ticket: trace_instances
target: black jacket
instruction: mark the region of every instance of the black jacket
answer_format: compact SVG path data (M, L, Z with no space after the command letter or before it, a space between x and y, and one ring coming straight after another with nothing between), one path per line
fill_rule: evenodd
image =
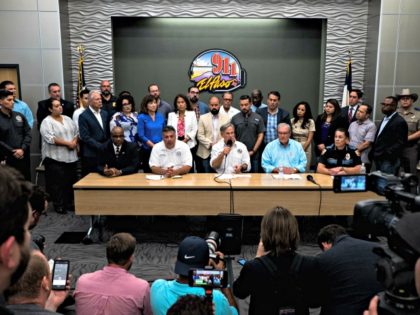
M139 149L137 144L124 141L121 147L119 157L116 157L115 152L113 145L112 140L109 140L106 145L104 152L99 156L98 167L98 172L103 175L105 164L110 168L115 168L122 171L122 175L126 175L138 172L139 164Z
M375 265L379 257L372 251L378 244L353 238L348 235L341 235L336 238L332 248L317 256L318 271L313 272L320 278L317 281L322 298L321 315L347 315L362 314L364 310L368 308L370 300L374 295L383 290L382 285L376 280L376 274Z
M290 252L278 257L270 255L268 256L278 268L278 279L274 278L264 264L258 259L254 259L247 262L243 267L239 276L233 284L233 292L236 297L243 299L250 296L249 315L257 315L261 314L268 315L273 314L278 314L278 306L289 306L298 305L303 306L301 311L296 314L309 314L308 305L312 304L310 301L312 293L310 288L313 284L311 271L314 269L314 258L303 256L302 262L296 278L291 275L290 269L295 253ZM299 286L303 289L300 295L296 289L296 280L299 280ZM279 290L277 295L274 291ZM279 302L279 296L281 296L281 300Z
M316 145L323 144L327 147L333 144L334 144L334 137L336 129L341 128L343 128L347 130L349 126L348 120L344 118L344 117L340 115L331 121L330 127L328 131L327 139L324 143L321 138L322 128L322 114L319 114L315 122L315 126L316 128L314 140L315 140Z
M378 127L375 138L371 152L370 152L374 160L383 160L396 161L401 155L403 150L406 145L408 136L408 126L405 120L396 112L392 117L379 135L378 135L383 119Z

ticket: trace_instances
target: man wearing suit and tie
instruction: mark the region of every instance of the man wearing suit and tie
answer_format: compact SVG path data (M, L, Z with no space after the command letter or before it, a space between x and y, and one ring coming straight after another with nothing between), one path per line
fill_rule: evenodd
M375 140L372 151L371 152L377 169L385 173L397 175L400 164L400 158L407 141L408 135L408 126L405 120L396 111L398 102L396 98L392 96L387 96L382 104L382 112L385 116L381 122L376 133Z
M101 94L98 90L94 90L89 93L89 107L79 116L79 132L82 143L82 177L92 172L97 172L98 158L105 148L105 144L109 138L108 114L104 111L101 110L102 105Z
M212 96L209 101L209 107L210 113L205 114L201 116L199 120L198 127L197 137L198 143L197 156L201 164L201 168L197 164L197 172L211 173L213 171L210 165L210 155L212 148L221 138L220 131L220 127L231 120L229 117L230 116L219 113L220 109L220 101L218 97Z
M363 93L360 89L351 89L349 93L349 104L341 109L341 116L347 119L349 124L357 120L356 115L356 113L359 107Z
M103 175L109 177L113 177L132 174L137 172L139 167L139 155L138 146L134 143L127 142L124 138L124 131L121 127L115 126L111 132L111 139L107 143L103 153L99 156L98 165L98 172Z

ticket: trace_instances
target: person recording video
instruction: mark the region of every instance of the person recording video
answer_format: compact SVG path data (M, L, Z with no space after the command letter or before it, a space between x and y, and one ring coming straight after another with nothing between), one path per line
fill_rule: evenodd
M190 269L195 268L203 268L207 266L213 266L215 270L225 269L224 256L222 252L216 252L220 259L218 263L209 258L209 247L207 243L204 239L194 236L189 236L182 241L179 246L176 264L175 265L175 272L178 276L176 280L172 280L168 281L163 279L159 279L154 282L151 287L151 302L152 310L155 315L166 315L168 310L182 296L189 294L201 296L205 296L205 289L201 287L192 287L188 285L189 281L188 277ZM221 291L217 290L213 290L212 295L215 308L215 315L238 315L237 306L230 289L226 288Z

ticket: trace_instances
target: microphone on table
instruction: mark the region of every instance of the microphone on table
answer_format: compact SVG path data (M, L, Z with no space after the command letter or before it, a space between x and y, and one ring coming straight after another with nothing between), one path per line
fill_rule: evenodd
M308 181L312 182L314 184L319 186L319 185L314 179L312 175L307 175L307 177L306 177Z

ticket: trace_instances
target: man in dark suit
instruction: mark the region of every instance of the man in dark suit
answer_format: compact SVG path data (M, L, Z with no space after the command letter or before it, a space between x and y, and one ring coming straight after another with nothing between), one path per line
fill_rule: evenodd
M375 265L379 258L372 250L379 245L374 243L361 240L350 237L341 225L332 224L322 228L318 235L318 244L324 253L316 257L318 268L315 272L319 278L317 282L320 288L317 293L320 297L322 315L345 315L362 314L364 309L367 309L370 300L374 295L383 290L382 285L376 280L376 274Z
M105 144L109 138L109 121L107 112L101 110L102 104L100 91L94 91L89 92L89 107L79 116L79 126L80 140L81 138L83 148L82 153L82 176L84 176L91 172L97 172L98 158L105 148Z
M377 169L385 173L397 175L400 164L400 158L407 141L408 135L408 126L406 122L396 111L398 102L396 98L392 96L387 96L382 104L382 113L386 115L381 122L376 133L375 139L371 153Z
M61 98L61 88L59 84L55 83L50 83L48 86L48 90L50 98L43 100L38 102L38 107L36 115L37 119L38 131L42 122L50 113L48 106L48 102L52 99L60 100L61 104L63 108L63 112L62 114L72 118L75 108L73 103L65 100Z
M349 93L349 105L346 106L341 109L341 115L345 118L347 119L349 124L357 120L356 117L356 113L359 107L363 93L360 89L351 89Z
M103 175L109 177L113 177L137 173L139 166L139 151L136 143L127 142L124 138L124 131L121 127L115 126L111 132L111 139L107 143L104 152L99 156L98 167L98 172Z

